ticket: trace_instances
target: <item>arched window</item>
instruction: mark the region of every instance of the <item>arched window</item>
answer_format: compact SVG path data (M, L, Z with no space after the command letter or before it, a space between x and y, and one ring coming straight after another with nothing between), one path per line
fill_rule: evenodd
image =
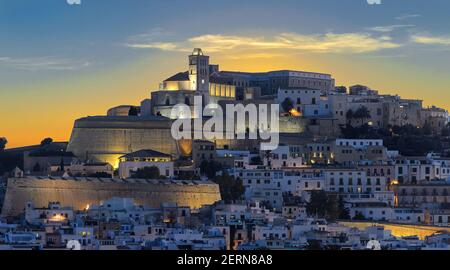
M186 104L184 105L190 106L191 104L190 105L190 100L188 96L186 96L185 99L184 103Z
M168 106L170 105L170 98L168 97L166 97L165 105Z

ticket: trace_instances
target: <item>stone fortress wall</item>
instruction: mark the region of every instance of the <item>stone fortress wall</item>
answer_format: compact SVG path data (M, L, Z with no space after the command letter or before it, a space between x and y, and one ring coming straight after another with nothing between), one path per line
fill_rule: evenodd
M128 180L89 178L77 178L59 179L40 177L29 177L25 178L9 178L4 203L2 210L2 216L7 217L16 216L24 212L27 202L33 202L37 208L47 207L49 202L60 202L62 206L73 206L74 210L84 210L88 205L99 204L103 201L116 197L129 198L133 198L135 203L152 207L159 207L163 203L175 203L179 205L197 209L204 205L210 205L221 200L220 191L218 185L208 181L187 181L127 179Z
M76 120L74 125L67 151L73 152L79 159L87 159L99 162L107 162L116 167L118 166L119 157L132 152L144 149L150 149L169 154L177 158L180 154L178 145L171 135L171 120L164 117L152 116L148 117L126 116L119 117L103 116L96 116L83 118Z
M164 117L156 116L97 116L83 118L76 120L74 126L67 151L73 152L76 157L81 160L91 160L97 162L108 162L116 168L118 167L119 157L132 152L144 149L152 149L163 153L170 154L176 158L180 156L189 156L192 152L192 140L186 140L177 141L172 138L171 131L172 120ZM294 134L301 134L306 132L306 120L300 118L282 117L281 116L279 126L281 133ZM218 148L222 148L226 146L232 149L254 149L260 142L260 140L239 140L219 139L215 141Z

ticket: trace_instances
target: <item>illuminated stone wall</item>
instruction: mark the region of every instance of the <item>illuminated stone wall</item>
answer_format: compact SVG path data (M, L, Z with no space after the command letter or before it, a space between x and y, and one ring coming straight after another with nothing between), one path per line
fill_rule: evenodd
M375 226L382 226L386 230L390 230L392 235L396 237L418 236L423 241L426 237L443 231L450 232L450 227L422 226L418 225L396 224L388 223L366 222L340 222L338 223L347 227L357 228L362 231L368 227Z
M179 154L177 143L171 136L171 121L163 117L119 117L97 116L95 117L88 117L76 120L68 147L68 151L72 152L80 159L90 159L101 162L107 162L117 168L119 157L132 152L144 149L150 149L173 155L177 157Z
M120 180L89 178L65 179L50 179L46 178L42 179L41 178L12 178L8 179L8 184L1 216L14 216L23 213L27 202L33 202L36 207L47 207L49 202L59 202L64 206L73 206L75 210L80 210L84 209L89 205L96 204L114 197L133 198L137 204L146 205L153 207L158 207L164 202L176 203L180 206L185 206L193 208L199 208L203 205L210 205L221 199L218 185L211 182L190 181L150 180Z

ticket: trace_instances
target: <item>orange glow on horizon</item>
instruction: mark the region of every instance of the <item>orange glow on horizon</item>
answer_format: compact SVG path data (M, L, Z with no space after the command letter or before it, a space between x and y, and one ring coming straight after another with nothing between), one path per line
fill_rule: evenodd
M187 56L182 53L162 53L160 54L143 57L122 65L87 74L73 75L69 72L58 78L31 85L18 84L5 90L0 90L1 107L0 136L8 139L7 148L39 144L43 138L50 137L57 141L69 141L74 119L92 115L105 115L108 108L123 104L139 104L142 99L149 98L151 91L156 91L160 82L178 72L187 70ZM397 94L405 98L424 99L424 106L433 105L450 110L450 93L448 89L450 78L441 75L438 80L432 71L419 66L409 66L404 63L390 62L383 62L354 55L312 54L293 54L288 51L278 52L274 54L248 51L233 55L222 53L209 53L212 64L220 64L220 70L248 71L250 72L289 69L329 73L336 79L336 85L345 85L364 84L385 94ZM386 72L396 76L385 76Z

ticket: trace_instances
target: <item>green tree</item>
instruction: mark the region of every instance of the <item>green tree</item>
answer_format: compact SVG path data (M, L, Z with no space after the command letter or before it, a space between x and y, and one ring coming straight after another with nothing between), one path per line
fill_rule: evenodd
M221 199L227 203L231 203L241 198L245 191L245 188L241 179L236 179L225 172L223 175L218 176L214 177L212 181L220 186Z
M41 171L41 167L39 163L36 163L33 168L33 172L40 172Z
M342 211L340 207L342 206L339 203L339 199L337 194L327 194L326 208L326 212L325 219L333 221L339 219L340 216Z
M294 107L294 105L291 99L290 98L286 98L281 104L282 107L285 113L286 111L287 113L291 111Z
M53 141L53 139L51 138L46 138L42 140L40 145L43 146L50 145Z
M222 165L219 163L213 160L209 161L204 160L200 165L200 171L202 175L206 176L210 179L214 178L216 175L218 171L222 170Z
M353 114L353 118L357 119L361 121L361 125L363 125L365 120L371 118L370 112L367 107L363 106L362 106L356 110Z
M359 211L358 214L357 212L353 218L353 220L366 220L365 216L361 213Z
M132 176L133 178L142 179L165 179L165 176L161 176L160 173L159 168L153 166L151 167L146 167L138 169Z
M423 133L423 135L431 135L433 132L431 125L427 122L428 123L425 123L422 129Z
M3 151L5 149L8 142L6 138L4 137L0 137L0 151Z
M338 218L342 220L347 220L351 219L349 210L346 207L345 209L344 201L342 197L340 197L339 200L339 212L340 210L339 216Z
M131 116L138 116L139 112L139 111L136 107L132 106L133 107L130 107L128 115Z
M450 135L450 126L448 125L447 125L442 129L441 134L441 136L444 137L449 137ZM1 150L1 145L0 148Z
M325 191L312 191L310 201L307 203L306 210L309 216L316 216L321 218L325 218L327 210L326 209L328 200L327 195Z
M313 250L311 251L323 250L322 244L320 240L315 240L311 239L307 241L307 242L306 250Z
M347 219L348 217L347 211L344 206L344 204L340 197L336 194L332 193L327 193L324 191L312 191L310 200L307 204L306 208L308 215L312 216L316 216L319 218L324 218L333 221L337 219Z
M352 110L350 108L346 113L346 115L347 125L351 125L351 122L354 117L354 114Z

